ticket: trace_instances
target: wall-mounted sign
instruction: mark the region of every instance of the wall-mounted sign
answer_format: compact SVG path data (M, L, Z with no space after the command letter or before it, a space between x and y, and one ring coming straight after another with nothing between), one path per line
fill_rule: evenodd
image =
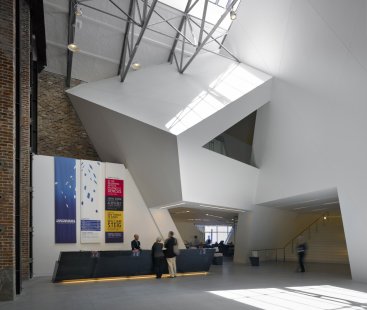
M54 161L55 171L54 182L55 180L55 243L76 243L76 160L71 158L55 157Z
M124 230L123 219L123 212L124 184L123 180L113 179L106 179L105 182L105 243L118 243L123 242L123 234Z
M99 187L101 172L101 167L100 162L95 161L81 160L80 165L80 208L81 228L80 243L101 243L101 219L102 215L101 204L99 197Z

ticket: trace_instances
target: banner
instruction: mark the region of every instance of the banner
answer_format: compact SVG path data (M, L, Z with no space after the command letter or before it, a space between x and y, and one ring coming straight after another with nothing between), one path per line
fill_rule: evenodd
M105 182L105 243L116 243L123 242L123 233L124 229L123 222L123 204L124 188L124 184L123 180L113 179L106 179Z
M84 160L81 160L80 167L80 193L81 197L80 206L81 233L80 238L80 243L101 243L101 212L99 194L98 188L101 174L101 167L100 162Z
M76 160L71 158L55 157L54 161L55 173L54 182L55 180L55 243L76 243Z

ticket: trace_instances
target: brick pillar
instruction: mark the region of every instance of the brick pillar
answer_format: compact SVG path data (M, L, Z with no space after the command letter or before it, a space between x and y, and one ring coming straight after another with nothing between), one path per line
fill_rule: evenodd
M0 7L0 135L0 254L0 300L13 300L15 295L15 196L15 128L16 68L16 61L15 57L16 47L16 0L0 0ZM29 279L29 192L30 158L29 150L30 142L30 25L29 7L23 0L20 3L20 63L21 76L20 81L21 94L20 137L21 150L20 163L20 210L21 230L20 234L21 242L21 275L23 279Z
M1 228L0 239L0 300L10 300L14 298L15 292L15 221L15 214L14 210L15 198L15 155L14 151L15 147L15 1L11 0L1 0L0 5L0 107L0 159L1 163L0 174L0 224Z

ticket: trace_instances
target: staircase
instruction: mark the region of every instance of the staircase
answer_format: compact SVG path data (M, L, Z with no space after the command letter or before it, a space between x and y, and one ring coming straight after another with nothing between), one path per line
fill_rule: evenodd
M307 229L302 234L308 246L308 249L306 259L307 262L330 263L338 263L347 264L349 263L345 237L343 227L341 216L329 216L326 220L322 217L316 221ZM297 253L295 248L297 244L297 236L285 246L285 261L293 261L297 260Z

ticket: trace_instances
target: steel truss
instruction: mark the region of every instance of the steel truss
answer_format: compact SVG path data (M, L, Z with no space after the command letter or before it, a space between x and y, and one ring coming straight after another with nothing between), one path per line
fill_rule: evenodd
M228 15L239 0L229 0L227 6L218 21L213 25L206 21L207 8L210 0L205 0L203 12L201 21L190 15L190 12L200 0L188 0L184 12L176 17L166 18L159 12L156 6L158 0L152 0L149 5L148 0L130 0L129 7L127 12L123 9L113 0L108 0L123 16L104 11L87 4L89 0L69 0L68 44L73 43L75 35L75 22L76 20L74 12L76 5L80 5L126 22L119 65L117 74L120 75L121 82L124 82L132 64L137 51L146 30L154 32L173 39L172 46L169 55L168 60L172 65L173 59L179 72L183 73L188 67L199 53L203 51L213 53L219 56L231 59L235 61L240 62L238 58L231 53L223 44L224 38L221 43L218 39L227 37L227 31L223 31L215 36L217 30L222 22ZM69 88L70 86L72 63L72 52L68 50L67 57L67 72L66 83ZM176 32L175 36L153 29L154 25L165 23ZM162 20L149 25L149 22L154 13ZM218 50L212 50L205 47L210 43L217 43ZM173 25L171 21L178 18L181 18L178 28ZM223 49L228 55L218 54L219 49ZM208 25L212 27L210 31L205 29ZM198 31L198 38L196 38L195 31ZM187 46L191 46L191 50L187 50ZM139 28L139 33L135 30ZM180 47L176 46L180 43Z

